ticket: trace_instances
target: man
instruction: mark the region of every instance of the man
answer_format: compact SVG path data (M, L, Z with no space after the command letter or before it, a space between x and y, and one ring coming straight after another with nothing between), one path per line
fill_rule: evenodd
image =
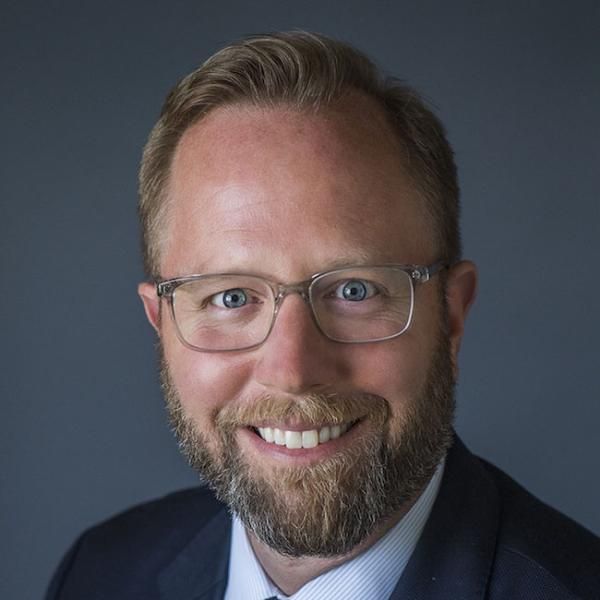
M252 38L223 49L172 90L145 149L140 178L140 208L147 271L153 282L138 286L145 311L160 340L163 385L170 417L184 453L220 501L204 488L182 492L131 510L84 534L64 560L51 585L48 598L166 599L361 598L600 598L600 543L593 535L539 502L492 466L472 456L453 434L454 394L458 354L467 314L476 292L476 269L460 257L457 172L442 125L410 88L381 78L367 58L346 45L303 32Z

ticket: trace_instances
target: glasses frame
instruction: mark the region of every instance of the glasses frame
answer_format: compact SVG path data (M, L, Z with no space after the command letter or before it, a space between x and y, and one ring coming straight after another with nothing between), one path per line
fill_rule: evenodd
M415 303L415 286L429 281L435 275L448 266L444 261L437 261L429 265L398 264L351 265L313 274L310 278L296 283L286 284L270 280L260 275L239 272L200 274L195 274L163 280L155 281L156 291L159 300L167 300L169 304L171 317L174 324L177 336L181 343L189 349L200 352L216 353L246 351L262 345L268 338L274 326L277 315L284 298L289 294L298 293L309 306L312 319L320 332L328 339L337 343L350 344L360 344L384 341L398 337L407 331L411 324L413 316ZM253 277L261 280L267 284L273 293L274 305L273 314L269 328L263 339L256 343L239 348L225 349L212 349L195 346L187 341L182 334L175 316L174 299L174 294L177 288L186 283L219 276L238 276ZM387 268L401 271L409 275L411 287L411 304L406 326L399 332L388 336L364 340L348 340L338 339L327 334L322 328L314 307L312 295L315 284L326 276L353 270L371 268Z

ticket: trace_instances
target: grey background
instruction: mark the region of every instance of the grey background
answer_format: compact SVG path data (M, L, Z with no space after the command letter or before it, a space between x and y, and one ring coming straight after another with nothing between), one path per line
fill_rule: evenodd
M178 452L166 425L155 371L154 336L144 319L134 286L142 277L135 210L136 173L142 145L169 87L217 48L247 33L303 27L346 39L372 55L384 69L409 81L433 100L455 146L463 190L465 253L481 266L481 288L463 347L458 430L472 449L498 464L540 497L600 534L599 440L598 279L599 249L600 15L598 2L418 2L202 2L80 1L3 3L0 21L0 58L2 70L2 175L0 179L2 295L0 482L0 598L38 599L60 556L81 529L130 505L196 482Z

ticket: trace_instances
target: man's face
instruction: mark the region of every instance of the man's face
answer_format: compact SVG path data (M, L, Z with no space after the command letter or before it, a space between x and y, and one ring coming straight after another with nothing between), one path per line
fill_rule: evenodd
M165 302L161 308L150 284L139 286L149 318L159 332L163 356L163 380L172 419L188 458L260 539L286 554L342 554L363 540L383 520L392 518L425 484L449 443L453 413L453 364L463 326L451 306L448 315L442 305L439 277L431 282L417 287L413 323L402 336L385 342L344 345L327 339L319 332L302 297L292 294L283 300L271 336L259 347L244 351L219 353L195 352L179 342ZM311 115L283 108L232 107L216 110L184 134L174 158L169 189L169 211L161 262L163 278L207 273L246 272L284 283L307 280L312 274L340 266L390 263L429 264L438 259L424 204L402 167L402 151L378 109L359 96L354 103ZM286 431L313 430L342 422L353 425L340 437L312 448L292 449L262 440L254 428L267 425Z

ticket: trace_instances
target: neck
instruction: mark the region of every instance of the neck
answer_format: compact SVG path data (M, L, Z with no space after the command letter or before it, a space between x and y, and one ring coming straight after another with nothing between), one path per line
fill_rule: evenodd
M277 552L262 542L251 532L247 530L248 537L253 550L258 560L271 581L283 592L288 596L293 594L311 580L339 565L354 558L371 547L399 522L415 503L421 493L420 491L414 498L391 517L382 522L372 534L348 553L343 555L330 557L309 556L293 557L285 556Z

